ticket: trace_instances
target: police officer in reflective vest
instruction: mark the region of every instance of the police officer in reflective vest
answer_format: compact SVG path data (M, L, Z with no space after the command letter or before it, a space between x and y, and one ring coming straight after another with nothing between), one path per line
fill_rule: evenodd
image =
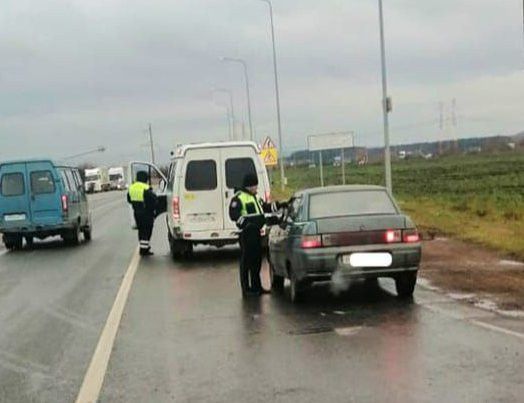
M132 205L134 212L134 216L138 231L140 255L145 256L153 255L150 249L150 240L152 233L155 217L155 212L157 201L156 196L148 184L149 175L146 171L137 172L136 181L129 187L127 197L128 202Z
M242 189L236 193L230 204L229 213L231 220L237 223L237 227L241 230L240 235L241 258L240 259L240 281L243 297L251 295L258 295L270 292L263 289L260 278L260 274L262 258L261 230L264 224L264 213L277 212L279 208L285 207L288 203L265 203L257 194L258 182L258 178L256 174L249 174L244 177Z

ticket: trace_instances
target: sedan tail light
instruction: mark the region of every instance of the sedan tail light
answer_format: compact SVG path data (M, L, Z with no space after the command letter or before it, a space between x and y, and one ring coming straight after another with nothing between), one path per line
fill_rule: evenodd
M404 230L402 233L403 242L406 243L415 243L420 241L420 236L417 230L415 229L411 229L407 230Z
M304 235L306 236L302 236L300 245L302 249L306 249L319 248L323 246L322 241L322 237L319 235Z
M180 219L180 206L179 197L174 196L172 200L172 209L173 219L178 220Z
M68 196L64 194L64 195L61 196L61 203L63 212L67 212L68 210Z
M387 230L385 234L385 239L386 243L397 243L402 242L402 234L401 230Z

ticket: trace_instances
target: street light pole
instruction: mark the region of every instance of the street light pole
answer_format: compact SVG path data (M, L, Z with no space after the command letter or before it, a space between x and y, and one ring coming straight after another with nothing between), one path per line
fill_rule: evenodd
M274 82L275 81L276 104L277 112L278 135L279 149L279 159L281 178L281 187L283 191L286 185L285 180L285 173L283 155L282 131L281 126L280 99L278 77L277 61L276 50L275 37L274 26L273 9L272 4L270 0L259 0L268 4L269 8L270 19L271 27L271 33L273 52Z
M69 160L88 155L96 153L101 153L106 151L106 149L104 146L100 146L100 147L80 153L73 155L68 156L61 159L63 161Z
M221 92L227 94L229 99L229 108L231 117L232 133L231 132L232 138L229 140L234 140L234 137L236 137L236 133L235 122L236 122L233 103L233 96L231 91L227 89L223 88L218 88L211 90L214 92Z
M148 132L149 130L149 139L151 155L152 164L155 164L155 160L154 145L152 132L151 123L149 123Z
M224 62L233 62L241 64L243 67L246 89L246 94L247 102L248 114L250 133L250 140L254 142L254 136L252 120L251 104L250 89L248 71L246 62L242 59L238 58L233 58L225 57L221 59Z
M383 112L384 136L384 149L385 177L386 187L391 194L392 192L391 162L390 145L389 122L389 113L391 110L391 101L388 96L387 83L387 68L386 63L385 40L384 28L383 7L382 0L378 0L379 8L380 39L381 51L382 90L383 96L382 102Z

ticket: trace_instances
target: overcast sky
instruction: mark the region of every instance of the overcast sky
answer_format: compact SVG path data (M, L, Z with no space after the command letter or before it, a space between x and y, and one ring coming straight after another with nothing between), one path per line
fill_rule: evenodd
M146 127L151 121L158 155L165 160L176 143L227 139L225 95L210 93L213 86L232 89L237 119L247 121L246 101L241 66L219 62L220 56L241 57L247 61L251 80L254 128L258 138L277 135L268 5L258 0L3 0L0 15L0 159L31 156L64 157L104 145L108 148L104 154L87 158L109 163L148 157ZM522 0L384 0L390 93L393 98L392 143L494 134L513 134L524 129L524 51L522 29ZM382 145L382 126L377 0L273 0L280 76L284 150L303 149L310 134L354 129L358 145L375 146ZM444 116L451 116L451 99L456 98L458 125L439 128L439 102L444 102Z

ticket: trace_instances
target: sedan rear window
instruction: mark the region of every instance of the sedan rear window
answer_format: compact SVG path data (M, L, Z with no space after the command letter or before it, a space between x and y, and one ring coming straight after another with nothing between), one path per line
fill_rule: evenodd
M217 170L215 160L195 160L188 163L185 181L186 190L191 191L207 191L217 189Z
M368 191L357 191L335 192L311 195L310 200L309 213L310 219L314 219L334 217L362 215L385 214L397 214L397 211L392 201L387 193L381 190L372 190Z
M24 194L24 178L22 173L10 173L2 175L1 186L1 192L3 196L19 196Z
M53 177L51 171L36 171L31 173L31 189L34 194L46 194L55 193L55 185Z

